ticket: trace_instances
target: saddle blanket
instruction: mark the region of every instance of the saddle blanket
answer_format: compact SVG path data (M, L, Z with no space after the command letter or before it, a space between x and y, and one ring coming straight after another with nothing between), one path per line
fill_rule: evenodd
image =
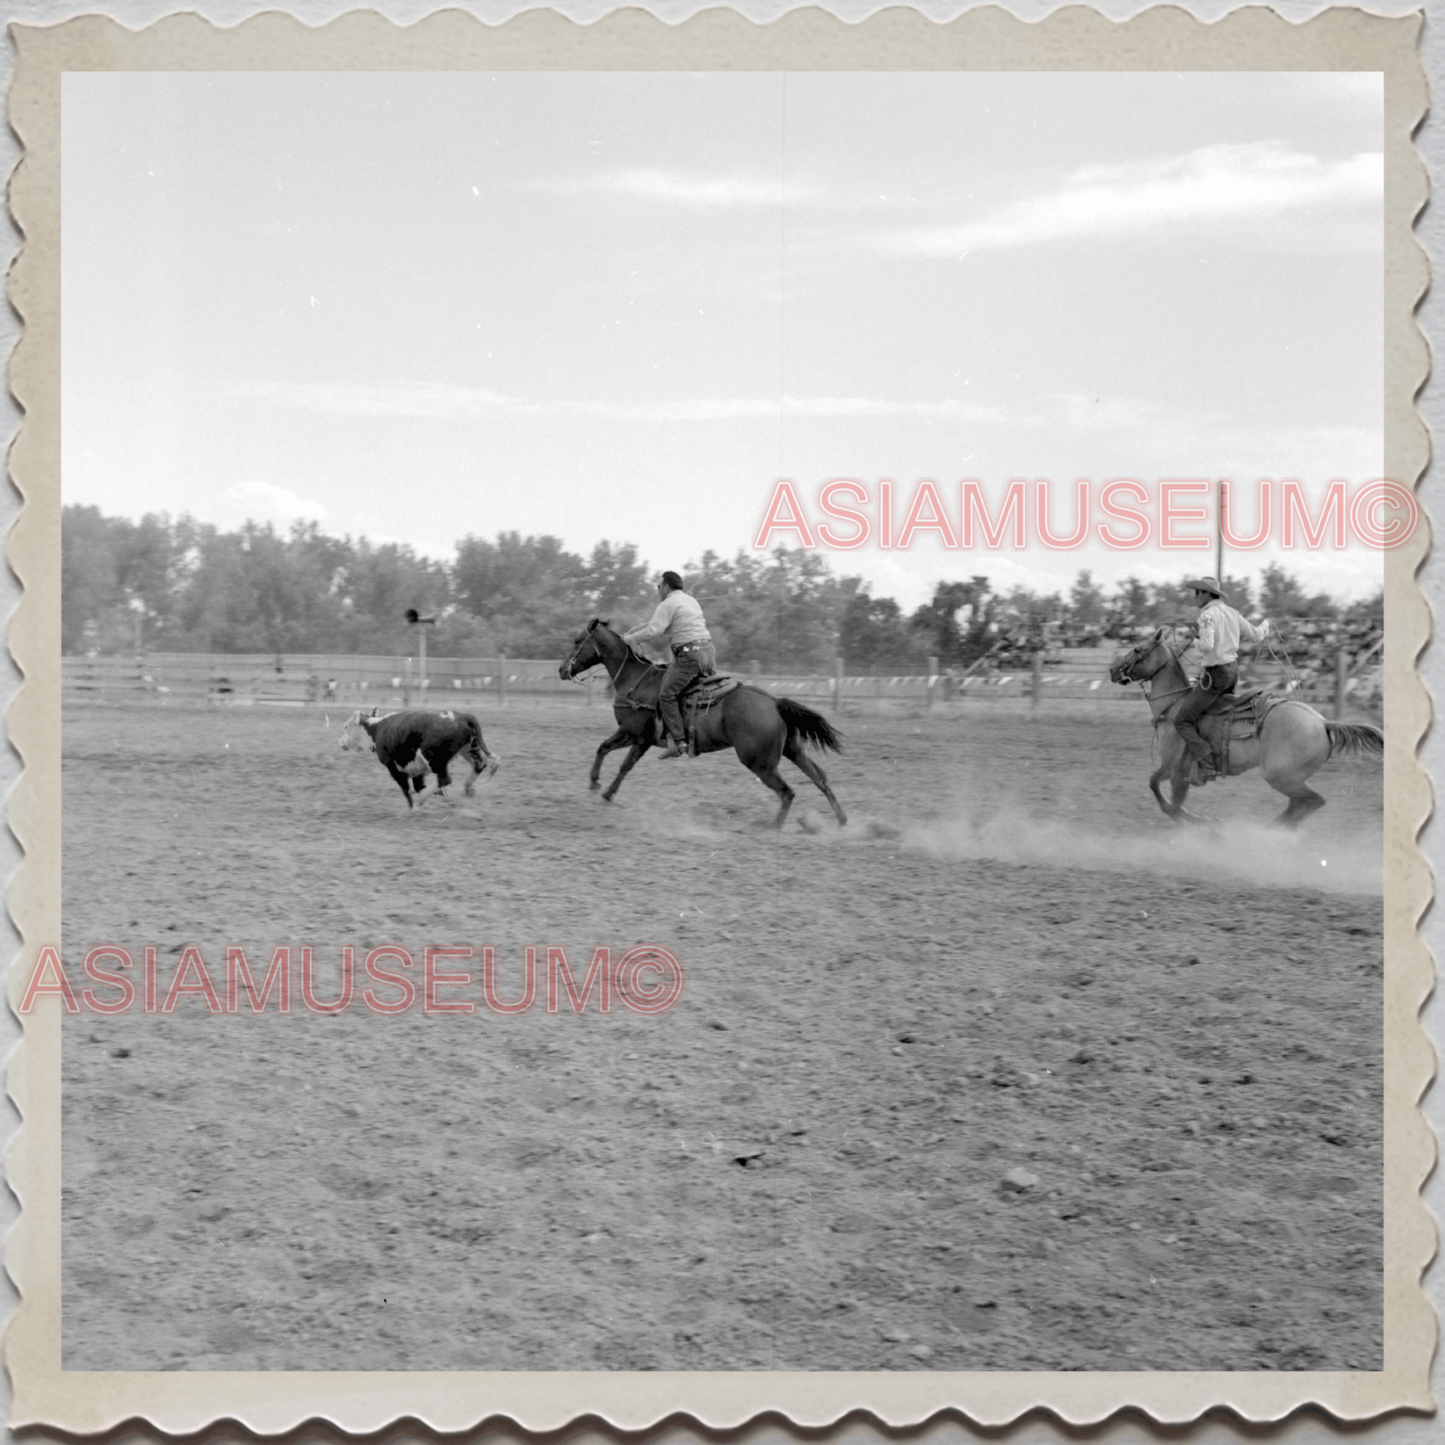
M1198 719L1198 727L1215 754L1217 770L1221 776L1229 776L1231 744L1256 739L1266 719L1274 707L1287 700L1284 696L1257 689L1245 694L1224 694L1220 701Z
M720 698L741 685L741 679L728 674L713 673L701 677L687 688L681 698L685 719L690 726L699 711L704 711Z

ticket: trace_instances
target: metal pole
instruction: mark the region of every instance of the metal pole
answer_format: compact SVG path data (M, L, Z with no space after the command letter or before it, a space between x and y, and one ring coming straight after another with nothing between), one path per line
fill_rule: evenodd
M425 625L419 628L420 638L420 651L419 655L420 669L420 689L423 701L425 701L425 696L427 672L427 655L426 632Z
M844 658L840 655L835 658L834 699L834 710L841 712L843 705L844 673Z
M1349 677L1348 654L1344 649L1340 649L1337 654L1336 668L1335 713L1337 720L1343 720L1344 716Z
M1224 584L1223 552L1224 546L1223 535L1226 498L1226 483L1221 479L1217 486L1218 496L1216 552L1216 576L1221 588Z
M1044 656L1040 650L1034 653L1032 665L1032 707L1037 708L1042 700Z
M506 653L500 653L498 659L498 675L497 679L498 693L498 706L504 706L506 701Z
M930 655L927 660L928 674L926 689L926 705L932 708L939 667L939 657Z

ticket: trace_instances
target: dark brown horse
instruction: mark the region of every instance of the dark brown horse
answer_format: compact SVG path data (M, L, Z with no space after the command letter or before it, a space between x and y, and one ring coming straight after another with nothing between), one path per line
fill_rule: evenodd
M813 710L787 698L777 698L745 684L730 691L697 716L694 731L697 754L733 747L740 761L782 800L775 826L782 828L796 794L778 773L778 762L786 756L825 794L841 827L847 820L820 767L803 750L804 743L841 752L840 738L826 719ZM614 685L617 730L598 747L589 777L591 790L598 790L603 756L624 745L630 749L615 778L601 796L611 802L625 776L645 752L662 741L657 706L663 669L640 656L602 619L592 618L576 639L571 653L558 669L560 677L568 681L598 663L605 667Z

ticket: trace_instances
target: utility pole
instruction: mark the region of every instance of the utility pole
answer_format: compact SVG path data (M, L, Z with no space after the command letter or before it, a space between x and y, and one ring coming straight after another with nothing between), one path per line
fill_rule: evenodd
M1218 502L1217 511L1216 566L1216 577L1222 589L1224 585L1224 570L1223 563L1224 541L1223 537L1226 500L1226 483L1221 479L1217 485Z
M409 626L420 629L419 665L419 674L420 688L424 701L425 695L427 668L427 658L426 627L436 625L437 615L421 615L416 608L408 608L404 615Z

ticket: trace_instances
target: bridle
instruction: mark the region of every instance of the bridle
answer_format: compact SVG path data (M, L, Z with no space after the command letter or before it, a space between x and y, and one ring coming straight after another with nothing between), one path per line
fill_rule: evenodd
M600 619L595 619L586 628L564 663L562 671L562 680L572 682L580 686L585 686L579 678L576 663L577 658L584 646L590 641L594 641L594 634L598 626L602 625ZM607 666L599 648L597 660L587 665L582 671L586 671L596 666Z
M1138 676L1133 670L1144 658L1161 648L1169 659L1182 667L1180 660L1183 649L1176 650L1165 637L1166 629L1160 628L1149 651L1142 656L1126 657L1126 661L1120 665L1118 679L1121 684L1138 683L1157 723L1168 709L1156 705L1185 694L1193 689L1189 686L1171 689L1167 691L1149 690L1145 685L1157 677L1167 664L1162 663L1146 676Z
M599 665L607 671L614 688L614 703L628 706L640 711L651 712L653 707L633 701L631 694L640 678L625 692L617 691L618 680L627 664L627 657L635 660L648 669L655 666L635 651L631 644L624 643L628 654L619 665L617 673L613 674L599 648L599 655L596 661L588 664L584 671ZM586 686L577 675L576 658L588 641L593 641L597 627L607 625L597 618L588 626L563 665L562 679L580 686Z

